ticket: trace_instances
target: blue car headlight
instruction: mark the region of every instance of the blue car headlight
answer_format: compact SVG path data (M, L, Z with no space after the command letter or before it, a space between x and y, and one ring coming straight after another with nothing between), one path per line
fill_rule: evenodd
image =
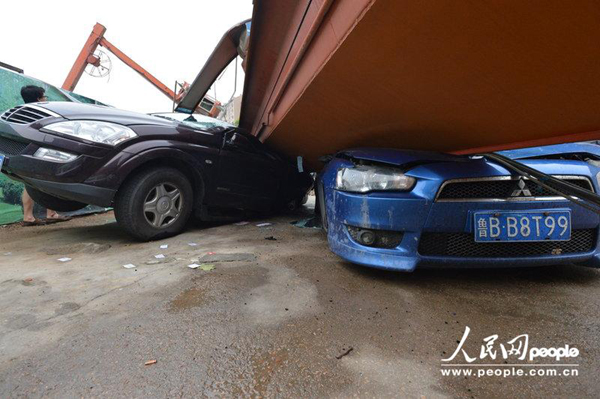
M396 169L377 166L358 166L351 168L342 168L338 170L336 180L336 189L344 191L364 193L372 191L410 191L414 186L416 181L414 177L407 176Z

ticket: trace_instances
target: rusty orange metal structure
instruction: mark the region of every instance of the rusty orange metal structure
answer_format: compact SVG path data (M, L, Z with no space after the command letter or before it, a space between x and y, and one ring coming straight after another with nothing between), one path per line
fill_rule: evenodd
M192 110L197 109L200 103L214 82L231 61L235 59L238 54L237 46L241 34L245 29L246 24L250 20L246 20L232 27L225 33L193 82L188 89L185 95L178 104L177 111L191 114Z
M180 100L173 91L111 43L104 37L107 28L97 22L83 47L62 86L63 89L73 91L88 64L97 65L100 60L94 54L99 45L104 47L158 89L162 93L172 100Z
M443 0L261 0L255 2L240 125L290 156L302 155L312 169L319 169L318 157L343 149L360 146L434 150L443 152L470 153L600 138L600 81L598 77L600 30L600 7L595 0L561 1L480 0L475 2Z

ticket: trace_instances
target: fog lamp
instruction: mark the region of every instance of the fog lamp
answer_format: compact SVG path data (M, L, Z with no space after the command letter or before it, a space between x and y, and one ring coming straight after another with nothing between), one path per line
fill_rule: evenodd
M69 162L77 158L77 155L71 154L66 152L45 148L40 148L32 155L36 158L42 159L53 162L64 163Z

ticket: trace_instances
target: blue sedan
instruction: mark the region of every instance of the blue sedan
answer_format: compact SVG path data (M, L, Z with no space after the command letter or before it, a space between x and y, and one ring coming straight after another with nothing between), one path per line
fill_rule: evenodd
M600 254L598 250L598 229L600 222L598 214L560 196L556 191L511 172L499 163L484 157L472 157L403 150L365 148L340 152L329 161L317 178L317 210L321 216L331 250L348 261L366 266L402 271L413 271L417 266L470 267L533 266L566 263L576 263L600 268ZM564 144L552 146L501 152L501 155L586 190L598 193L600 189L600 146L593 144Z

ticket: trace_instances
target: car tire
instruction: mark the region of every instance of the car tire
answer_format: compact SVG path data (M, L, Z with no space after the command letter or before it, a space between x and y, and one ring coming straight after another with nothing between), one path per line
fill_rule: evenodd
M193 209L193 189L187 177L176 169L165 167L159 167L144 170L125 182L117 193L114 209L117 221L121 228L137 239L144 241L154 240L179 234L184 228Z
M299 202L301 201L297 200L292 200L287 203L285 208L286 210L291 212L295 211L300 207Z
M27 185L26 188L27 192L34 202L48 209L60 212L67 212L76 211L85 208L87 204L75 201L66 200L47 194Z
M317 201L321 218L321 222L323 230L327 233L328 229L328 224L326 208L325 203L324 188L322 184L317 185Z

